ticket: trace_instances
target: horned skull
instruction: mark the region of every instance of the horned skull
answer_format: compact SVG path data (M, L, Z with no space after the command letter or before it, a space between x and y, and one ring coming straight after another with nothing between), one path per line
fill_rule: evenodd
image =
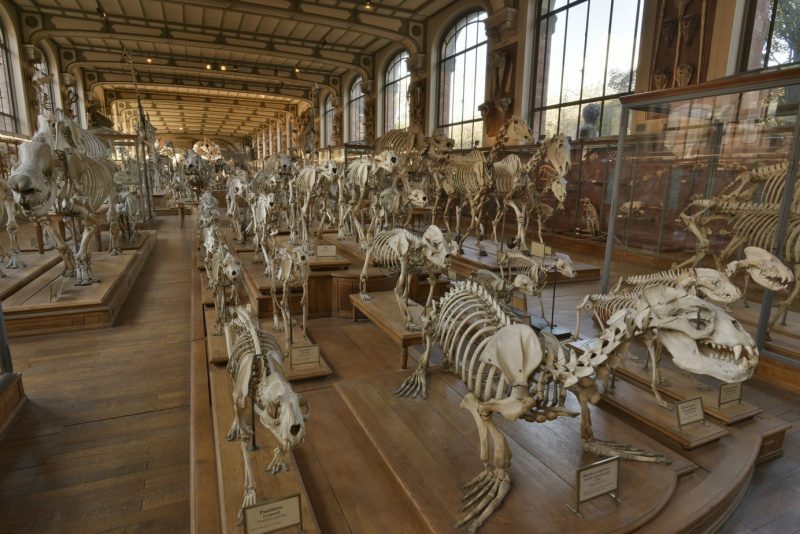
M759 285L773 291L785 290L794 280L794 273L787 267L774 255L759 247L749 246L744 249L745 259L728 263L726 270L727 276L734 276L738 271L745 269L751 278Z
M636 311L635 324L638 331L653 333L672 356L674 363L682 369L694 373L707 375L728 383L742 381L751 377L758 362L758 350L751 337L738 322L717 306L689 293L685 289L662 286L656 286L644 290Z

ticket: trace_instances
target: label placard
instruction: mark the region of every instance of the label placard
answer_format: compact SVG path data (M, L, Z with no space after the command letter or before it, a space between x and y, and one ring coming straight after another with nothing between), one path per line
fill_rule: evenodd
M244 533L249 534L265 534L292 527L299 526L302 532L302 518L299 493L282 499L260 503L243 509L244 523Z
M718 407L722 407L724 405L734 403L741 403L742 395L742 382L735 382L737 383L723 384L720 385L718 395Z
M530 251L533 256L541 257L550 256L553 250L550 247L536 241L531 241Z
M315 344L308 344L310 345L293 346L290 359L290 365L292 369L303 367L319 365L320 361L320 352L319 345Z
M615 456L581 467L576 470L576 500L574 504L569 506L574 512L579 514L580 504L600 496L609 495L618 502L619 475L619 457Z
M318 244L315 249L316 257L320 258L327 257L337 257L337 250L335 245L331 245L327 244L326 245Z
M458 280L457 275L457 273L452 269L448 269L447 272L447 278L451 281L456 281Z
M676 403L676 414L679 428L686 425L696 422L704 421L705 417L702 400L701 396Z

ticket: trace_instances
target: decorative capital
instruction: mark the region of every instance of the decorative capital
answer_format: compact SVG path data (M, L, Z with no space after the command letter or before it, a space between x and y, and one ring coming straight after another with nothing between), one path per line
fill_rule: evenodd
M487 19L485 24L487 36L494 41L498 41L516 34L516 27L518 15L518 9L510 7L504 7L499 10L489 17Z

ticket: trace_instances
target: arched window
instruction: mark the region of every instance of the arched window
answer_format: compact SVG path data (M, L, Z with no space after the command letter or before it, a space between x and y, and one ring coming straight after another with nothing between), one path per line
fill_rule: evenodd
M320 148L333 145L333 131L334 109L332 96L328 96L324 103L323 116L324 134Z
M44 110L40 109L40 112L46 110L50 112L54 112L54 97L53 80L47 60L43 53L38 52L36 56L36 60L33 65L34 73L32 78L35 83L36 81L37 99L38 103L43 106Z
M349 93L348 107L349 113L349 127L348 142L363 142L365 134L364 99L364 95L362 91L362 78L358 77L354 81L351 86Z
M471 13L459 20L455 24L447 33L441 46L439 72L438 126L444 128L448 136L454 139L456 148L470 148L482 142L483 124L478 107L484 100L486 71L487 41L485 30L486 12L480 11Z
M409 109L407 96L410 79L410 73L407 66L408 52L404 51L393 58L386 71L384 82L384 133L394 129L408 128L409 118Z
M6 35L4 29L0 26L0 130L8 132L18 132L18 122L16 114L12 85L10 57Z
M618 135L621 107L619 97L631 93L635 88L643 14L644 0L585 0L580 2L543 2L538 17L537 69L533 97L533 131L535 136L560 133L576 138Z

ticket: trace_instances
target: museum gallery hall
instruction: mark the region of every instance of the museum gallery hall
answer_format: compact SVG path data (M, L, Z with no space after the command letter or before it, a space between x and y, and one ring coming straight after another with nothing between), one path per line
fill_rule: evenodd
M410 533L800 533L800 0L0 0L0 533Z

